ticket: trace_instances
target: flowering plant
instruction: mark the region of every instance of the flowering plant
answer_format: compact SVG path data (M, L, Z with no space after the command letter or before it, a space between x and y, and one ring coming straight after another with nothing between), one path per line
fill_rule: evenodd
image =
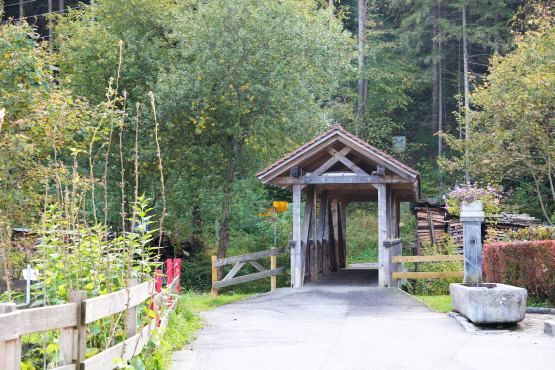
M502 196L498 190L489 185L483 188L476 185L466 184L468 185L457 186L448 194L443 196L445 203L445 208L450 214L458 216L460 215L461 207L462 203L471 203L478 200L482 201L484 211L486 215L497 214L500 210L500 203Z

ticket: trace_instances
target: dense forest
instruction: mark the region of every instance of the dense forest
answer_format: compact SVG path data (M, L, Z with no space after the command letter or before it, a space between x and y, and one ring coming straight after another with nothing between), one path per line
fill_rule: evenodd
M0 35L0 144L3 158L0 168L2 241L10 240L11 229L35 226L46 203L75 196L83 218L92 224L103 221L117 232L130 227L125 216L134 213L131 200L143 193L150 200L168 245L191 252L218 250L221 257L232 247L238 252L266 248L272 241L272 221L259 216L276 200L289 200L291 195L259 185L254 173L337 122L366 141L392 154L421 171L422 198L439 198L457 184L468 182L493 185L504 191L504 210L529 213L550 224L555 218L555 146L553 142L555 65L555 37L553 8L549 1L497 0L421 0L270 1L230 0L102 0L54 11L50 15L18 20L15 0L6 0ZM290 237L290 214L279 214L278 243L285 244ZM406 136L405 151L393 151L392 136ZM25 4L27 12L41 14L38 3Z

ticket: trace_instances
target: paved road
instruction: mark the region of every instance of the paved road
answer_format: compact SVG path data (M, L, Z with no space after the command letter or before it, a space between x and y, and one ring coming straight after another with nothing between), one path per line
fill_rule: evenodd
M235 369L289 370L340 369L555 369L555 340L535 330L524 333L488 334L468 334L448 315L433 312L404 293L397 290L369 287L368 276L375 284L375 272L356 270L337 273L331 279L299 289L282 289L202 313L207 325L198 334L197 340L186 348L174 354L174 369L216 370Z

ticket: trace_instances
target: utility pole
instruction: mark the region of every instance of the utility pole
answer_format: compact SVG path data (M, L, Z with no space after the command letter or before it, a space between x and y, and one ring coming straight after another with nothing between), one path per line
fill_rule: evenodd
M469 114L470 110L469 99L469 80L468 57L467 37L466 10L466 5L463 5L462 12L463 43L463 69L464 77L463 75L464 87L464 109L465 131L465 180L467 184L470 182L470 178L468 169L469 153L468 145L470 137L470 131Z

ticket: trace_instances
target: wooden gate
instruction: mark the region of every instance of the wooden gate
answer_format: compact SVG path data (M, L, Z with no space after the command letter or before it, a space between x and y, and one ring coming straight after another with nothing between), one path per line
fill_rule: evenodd
M285 267L277 268L277 255L286 253L285 248L273 248L269 250L251 253L249 254L218 259L217 256L212 256L212 296L216 298L218 289L229 286L270 277L272 291L276 289L276 275L281 274L285 272ZM259 272L235 277L240 270L247 262ZM218 281L217 272L218 268L231 264L234 265L222 280ZM256 260L266 257L270 257L270 269L268 270L258 262Z

